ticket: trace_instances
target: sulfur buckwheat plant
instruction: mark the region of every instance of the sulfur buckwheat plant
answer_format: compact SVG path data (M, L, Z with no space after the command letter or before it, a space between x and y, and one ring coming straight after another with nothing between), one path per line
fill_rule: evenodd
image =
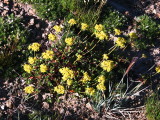
M117 92L121 83L126 84L121 81L120 82L123 72L118 71L123 68L121 64L127 64L122 62L119 58L115 57L117 54L120 55L121 51L126 49L127 45L129 46L130 42L126 37L136 37L135 33L130 33L129 36L124 36L120 37L116 35L124 34L122 33L124 32L116 28L113 34L116 39L112 39L109 34L105 28L102 24L95 24L93 28L86 23L78 23L82 26L77 26L77 20L72 18L64 23L63 27L57 26L58 25L53 26L54 34L48 34L48 41L54 41L48 47L44 47L38 43L33 43L29 45L28 50L31 54L28 56L28 60L22 65L24 69L24 76L27 86L34 85L35 94L42 94L48 92L57 96L66 94L72 92L80 94L81 96L85 96L92 99L92 101L98 103L99 99L106 101L108 99L110 102L107 103L110 107L112 99L115 99L117 94L121 96L123 93ZM25 88L25 92L31 93L34 91ZM57 37L58 35L62 34L63 31L63 36ZM93 32L88 31L89 29L93 29ZM110 43L110 45L107 44ZM123 57L120 58L123 59Z

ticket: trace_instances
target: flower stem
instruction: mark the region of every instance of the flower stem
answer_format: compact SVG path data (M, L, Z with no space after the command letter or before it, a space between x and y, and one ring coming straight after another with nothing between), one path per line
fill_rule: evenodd
M118 46L114 46L111 50L107 55L110 55L117 47Z
M101 40L99 40L92 48L82 55L85 55L94 49L96 46Z

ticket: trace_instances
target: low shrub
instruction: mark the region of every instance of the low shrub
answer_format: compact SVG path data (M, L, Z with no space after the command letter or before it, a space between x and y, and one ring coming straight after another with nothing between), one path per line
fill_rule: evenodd
M86 22L90 25L94 26L99 17L101 10L102 6L105 4L104 2L100 0L101 1L96 1L92 0L88 1L84 2L86 1L68 0L49 0L51 1L45 0L38 1L36 0L20 0L23 2L27 2L34 5L32 6L36 7L35 8L39 16L42 18L50 20L63 19L70 20L68 19L75 17L73 18L77 19L78 24L80 22Z
M137 23L137 27L136 28L137 32L139 35L139 39L135 42L137 47L141 49L142 47L142 49L146 48L150 46L154 46L155 44L156 42L157 44L156 40L160 35L159 29L160 31L160 25L155 22L152 18L147 15L143 15L136 18Z
M0 67L2 71L7 69L5 69L7 66L9 71L10 69L10 67L17 61L18 57L20 57L17 53L21 51L26 41L26 37L27 33L25 29L21 23L21 20L18 18L16 18L12 15L9 16L5 18L1 17L0 18ZM4 73L3 74L4 76Z
M109 32L113 32L115 28L117 28L121 29L127 26L128 25L127 20L127 18L122 14L115 10L114 10L111 8L107 6L106 5L103 9L102 13L100 14L102 14L100 19L102 23Z
M65 14L68 14L68 11L65 11L62 5L59 0L19 0L25 3L28 3L33 5L33 6L36 10L38 16L44 19L53 20L57 19L58 18L63 18L67 15Z

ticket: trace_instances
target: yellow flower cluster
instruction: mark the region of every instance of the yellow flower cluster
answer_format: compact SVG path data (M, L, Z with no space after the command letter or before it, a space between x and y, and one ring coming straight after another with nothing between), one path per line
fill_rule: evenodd
M160 73L160 66L157 66L155 69L157 73Z
M77 24L75 20L74 19L70 19L68 22L71 26Z
M46 50L46 51L42 53L42 58L47 59L48 59L52 60L54 55L54 52L50 50Z
M56 40L56 36L54 34L51 33L48 35L48 39L52 41Z
M86 88L85 91L86 94L92 96L95 94L95 89L91 87L90 88Z
M78 54L75 56L77 57L76 61L80 61L82 57L82 55Z
M124 48L125 46L126 40L122 37L118 37L116 41L115 42L117 45L118 46L121 48Z
M53 28L57 33L61 32L62 30L61 26L55 25Z
M33 44L29 45L28 49L36 52L37 51L39 51L41 45L38 43L31 43Z
M74 75L74 71L69 69L68 67L64 67L60 69L59 68L59 72L64 76L62 78L64 81L73 79L75 76Z
M37 57L29 57L28 60L29 65L30 64L34 64L37 59L35 58Z
M42 64L40 66L40 71L44 73L45 72L46 72L48 68L47 67L46 65Z
M67 80L67 84L68 86L72 85L73 81L74 80L69 79Z
M101 32L95 32L95 36L99 39L101 40L108 39L108 35L103 31L99 31Z
M105 60L101 62L100 65L102 68L102 69L108 71L106 72L110 72L113 68L114 66L114 62L111 60Z
M65 42L67 45L68 46L72 46L73 44L73 38L71 36L70 38L66 38L65 41Z
M64 94L65 90L64 86L60 85L59 85L55 87L54 86L54 91L55 91L59 94Z
M100 75L98 78L98 82L100 83L104 83L105 81L105 76L104 75Z
M99 82L97 86L96 86L98 90L102 90L100 91L106 90L106 88L104 84L105 82L105 77L106 76L102 75L100 77L99 75L98 82Z
M137 34L134 32L130 32L129 35L130 38L134 39L138 38Z
M87 29L88 27L89 26L85 23L81 23L81 30L83 31Z
M84 72L83 74L83 78L80 80L84 83L85 83L89 81L91 81L91 77L89 76L87 72Z
M115 35L120 35L121 33L122 32L118 29L114 29L115 33Z
M34 92L34 90L33 86L30 85L30 86L25 87L24 89L25 93L26 93L30 94Z
M95 26L95 30L99 32L104 30L102 29L104 28L102 24L96 24Z
M28 73L31 73L32 69L32 67L30 65L26 64L23 65L24 70Z
M97 88L97 89L102 91L105 90L106 90L106 88L104 84L105 83L100 83L96 86Z
M103 54L103 60L108 60L108 58L109 58L107 54Z

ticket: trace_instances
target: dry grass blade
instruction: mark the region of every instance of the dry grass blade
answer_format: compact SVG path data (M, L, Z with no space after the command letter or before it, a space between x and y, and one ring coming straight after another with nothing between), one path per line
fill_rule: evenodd
M138 57L133 57L133 58L131 62L123 76L123 79L127 73L128 75L128 73L133 66L136 62L138 59Z

